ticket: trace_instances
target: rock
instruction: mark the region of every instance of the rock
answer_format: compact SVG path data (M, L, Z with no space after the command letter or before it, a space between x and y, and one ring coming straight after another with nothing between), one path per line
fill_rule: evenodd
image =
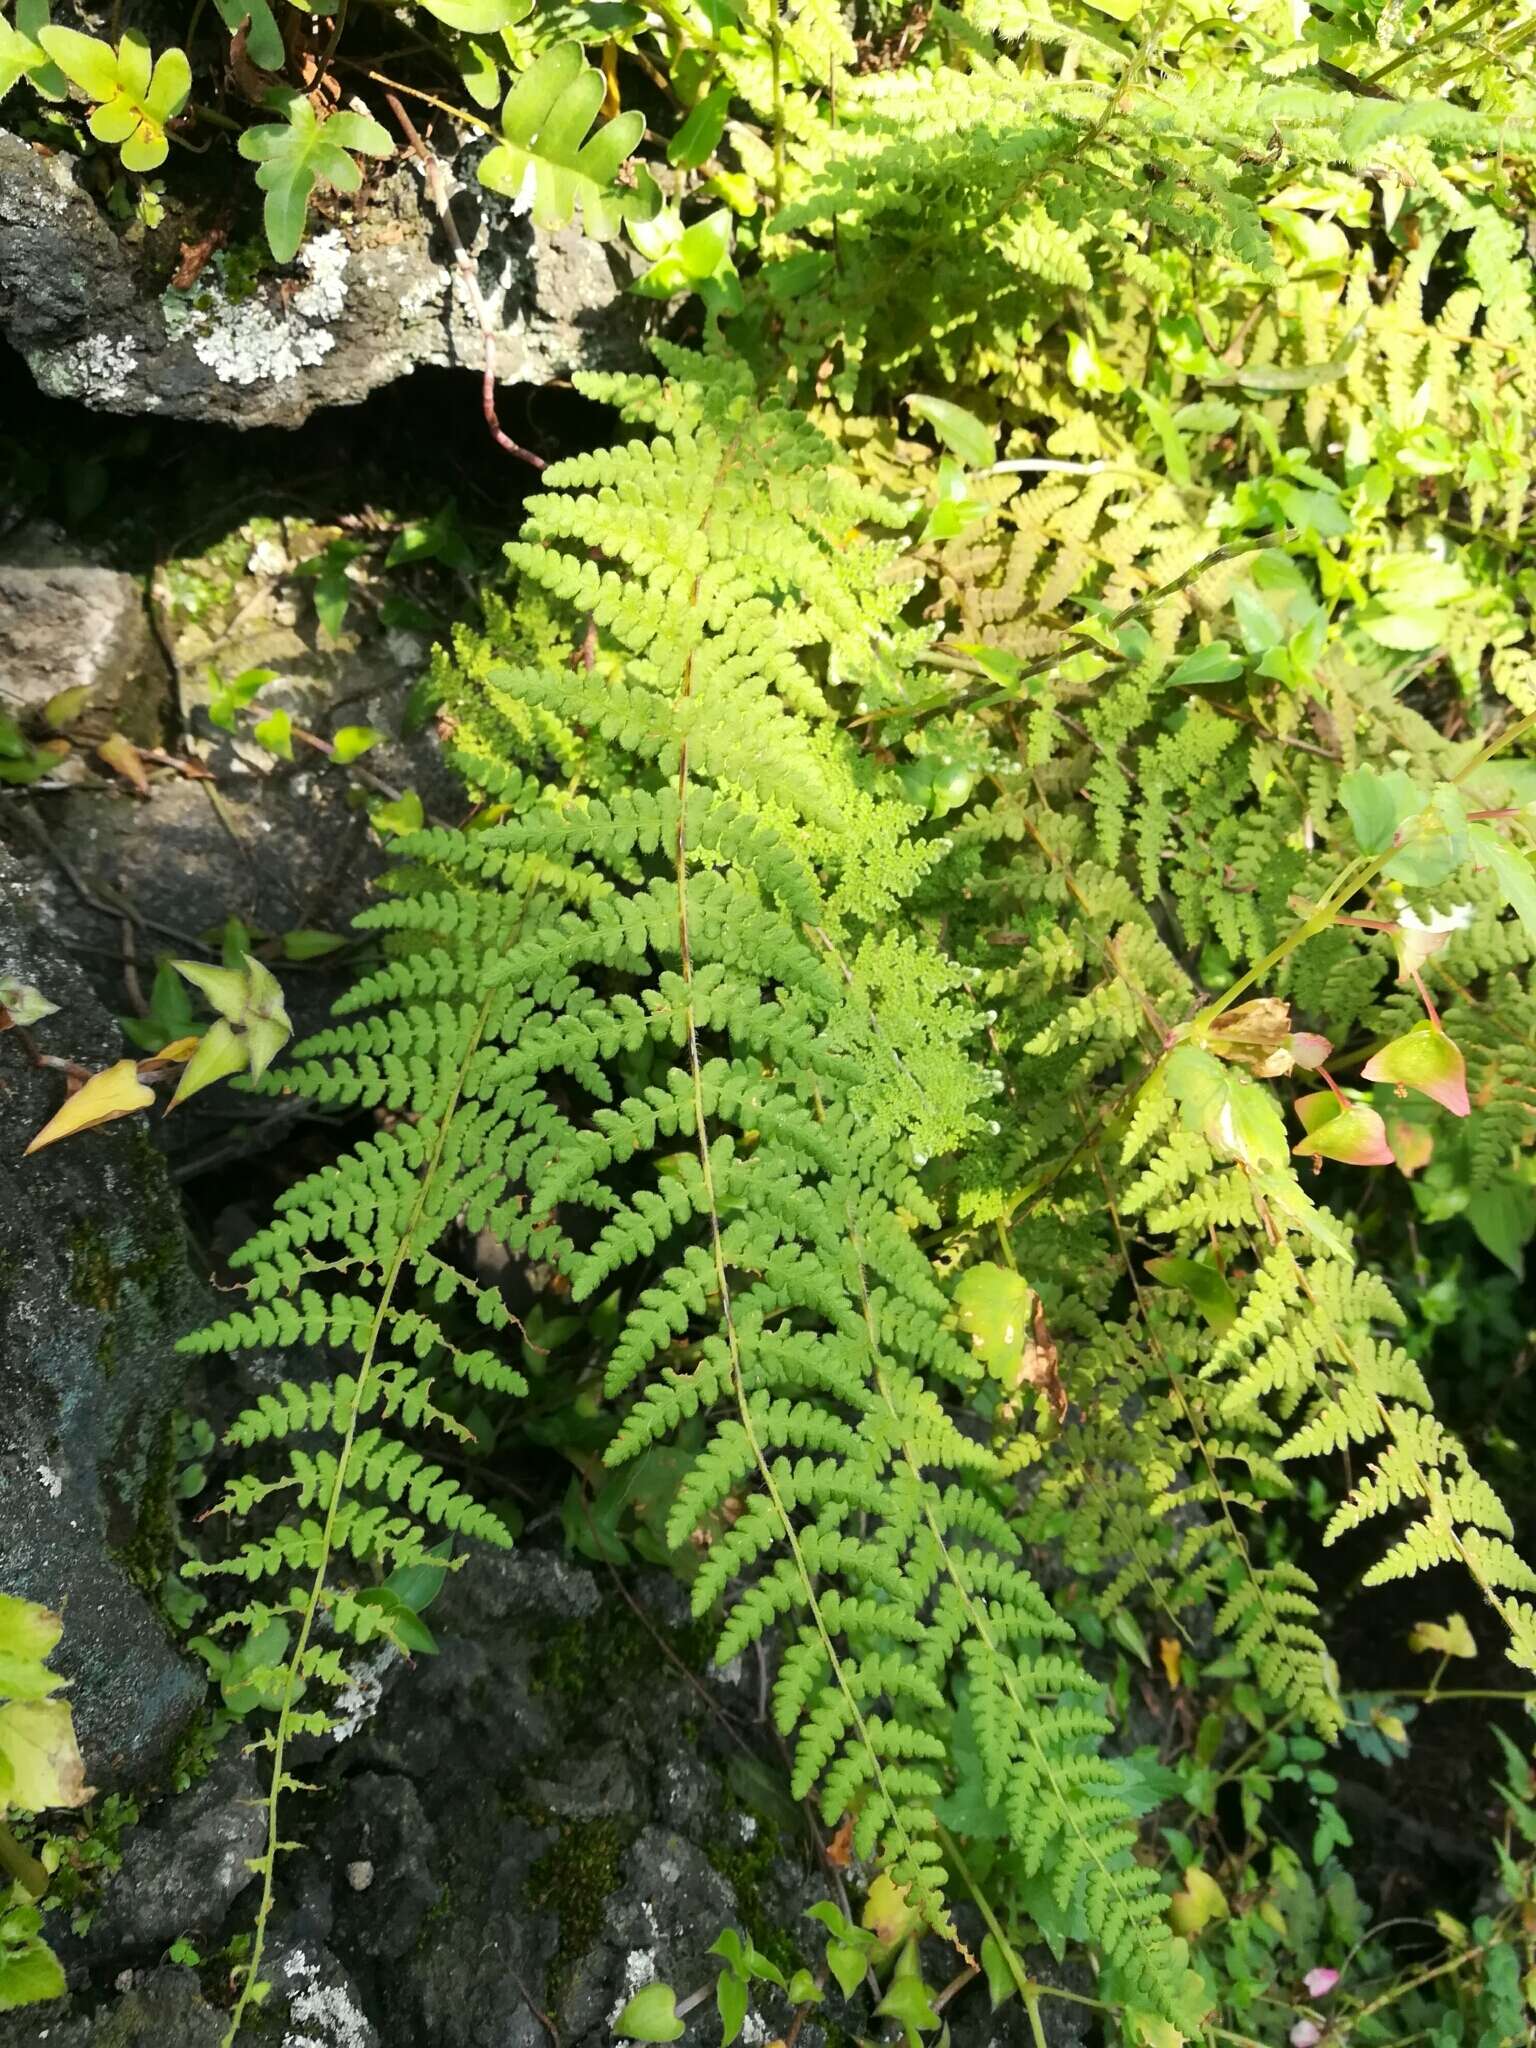
M149 413L241 426L295 426L321 406L349 404L423 364L483 368L483 341L454 281L452 253L411 161L391 164L350 207L328 220L312 215L310 234L288 274L277 273L258 242L215 254L188 290L169 286L178 241L197 241L197 222L175 218L144 248L115 229L64 153L48 155L0 130L0 332L24 355L41 390L113 413ZM453 204L461 235L473 254L494 337L499 380L542 384L581 368L628 368L637 358L645 307L624 294L625 258L571 229L536 233L514 205L475 184L473 167L485 144L466 146L452 169L464 188Z
M93 2015L66 2016L55 2006L32 2007L0 2019L0 2048L220 2048L225 2018L203 2000L195 1974L188 1969L167 1967L147 1973Z
M252 1761L231 1748L185 1796L160 1805L125 1837L122 1867L89 1929L90 1952L119 1959L138 1953L159 1955L173 1940L189 1936L197 1947L211 1946L232 1901L254 1881L247 1861L261 1853L265 1820L259 1804L263 1788Z
M203 1317L188 1269L181 1221L161 1161L139 1120L118 1122L23 1159L23 1147L64 1099L60 1076L31 1066L15 1032L0 1034L0 1525L6 1530L3 1587L63 1611L64 1630L55 1665L73 1680L71 1697L89 1778L100 1788L142 1783L162 1768L205 1690L201 1677L178 1656L143 1591L167 1560L173 1417L184 1375L174 1341ZM119 1033L67 956L47 944L21 908L18 870L0 850L0 972L37 986L60 1008L32 1031L41 1049L100 1068L123 1054Z
M315 611L315 579L303 571L338 530L261 518L223 536L201 556L179 559L156 581L156 602L176 680L156 715L182 735L181 754L216 777L212 785L153 763L147 802L91 760L88 735L58 773L0 808L0 837L24 863L39 916L57 947L78 947L99 993L114 1012L128 1013L136 997L123 968L125 912L136 953L136 989L147 999L160 955L198 955L201 936L235 916L258 935L317 929L340 939L386 859L362 804L410 788L433 817L457 819L464 807L463 787L447 767L431 721L400 737L408 695L429 658L424 635L382 624L367 593L360 593L337 636L323 631ZM351 972L323 955L295 964L277 951L273 959L298 1033L318 1029ZM348 769L298 738L290 762L254 740L255 718L277 709L323 741L346 725L369 725L383 737ZM155 1142L181 1159L204 1148L211 1118L252 1118L250 1102L221 1089L156 1126ZM235 736L209 720L216 671L227 679L256 668L274 674ZM293 1130L286 1114L271 1124L271 1134Z
M613 2048L612 2019L635 1990L659 1979L683 1996L711 1983L718 1965L706 1953L723 1927L740 1928L785 1971L820 1962L824 1937L804 1915L829 1890L757 1721L759 1671L695 1670L702 1644L672 1583L653 1573L629 1581L634 1608L604 1579L547 1551L470 1556L430 1610L441 1654L389 1670L374 1712L345 1744L302 1758L299 1774L318 1796L288 1802L284 1832L307 1846L283 1858L263 1969L274 1989L250 2038L294 2048L550 2048ZM130 1846L116 1885L132 1892L147 1882L160 1902L147 1909L108 1894L71 1976L75 2015L95 2001L101 2009L91 2028L59 2007L67 2048L118 2048L110 2017L142 2010L145 1935L159 1942L198 1887L165 1868L178 1845L201 1860L210 1835L224 1845L243 1763L227 1758L208 1781L152 1818L153 1847ZM957 2048L1030 2048L1034 2037L1017 2000L994 2013L979 1982L946 2008ZM804 2048L876 2032L864 1992L801 2027ZM752 2048L788 2031L792 2012L780 1991L757 1982L742 2042ZM199 1931L233 1898L221 1928L197 1945L205 1957L248 1928L251 1897L220 1880ZM1090 2036L1091 2008L1047 1999L1041 2009L1048 2048L1075 2048ZM717 2048L720 2025L710 1998L687 2016L683 2048ZM188 2027L208 2010L194 2000L157 2048L203 2048ZM1042 1953L1029 1955L1033 1975L1092 1995L1086 1971L1065 1979ZM954 1953L931 1942L923 1963L930 1984L955 1974ZM961 1930L974 1951L985 1930L966 1908ZM0 2021L0 2048L40 2038L7 2034ZM223 1975L212 1971L203 1988L216 2000Z
M0 539L0 709L12 715L36 713L61 690L80 688L89 692L87 714L137 740L158 741L159 711L167 680L165 662L151 632L142 589L136 579L86 556L57 529L37 521Z

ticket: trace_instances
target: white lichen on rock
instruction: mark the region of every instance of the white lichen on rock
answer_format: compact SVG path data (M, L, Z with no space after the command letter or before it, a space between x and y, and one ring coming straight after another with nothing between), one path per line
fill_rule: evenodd
M91 404L110 405L126 396L140 360L132 337L95 333L60 348L34 351L27 357L40 388L52 396L79 400Z
M288 1958L283 1974L293 1988L289 1997L289 2028L284 2037L284 2048L367 2048L373 2037L370 2025L343 1985L323 1982L319 1966L300 1947Z
M387 1646L369 1662L354 1666L350 1682L337 1693L332 1704L332 1733L337 1747L351 1739L374 1715L383 1697L383 1678L397 1654L392 1645Z
M337 228L312 237L296 259L309 280L277 311L265 291L232 300L227 291L227 266L217 257L191 291L168 290L160 301L169 339L188 338L196 357L223 382L244 385L285 380L323 361L337 343L330 326L341 314L347 297L346 270L350 254L343 233Z

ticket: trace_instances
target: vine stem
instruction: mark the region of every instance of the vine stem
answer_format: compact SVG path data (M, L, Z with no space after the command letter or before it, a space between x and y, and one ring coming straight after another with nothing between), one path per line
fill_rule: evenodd
M544 459L511 439L500 426L496 401L496 336L485 303L473 259L466 248L453 217L447 180L440 159L428 148L395 92L386 93L386 101L421 166L427 191L453 253L455 273L466 302L480 333L482 348L482 412L489 433L498 446L539 473L548 466Z

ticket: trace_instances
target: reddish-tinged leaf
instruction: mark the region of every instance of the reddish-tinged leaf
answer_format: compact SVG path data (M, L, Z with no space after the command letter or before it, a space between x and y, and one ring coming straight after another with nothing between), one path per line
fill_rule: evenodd
M1292 1108L1308 1134L1313 1134L1339 1115L1345 1106L1338 1095L1327 1089L1294 1097Z
M1397 1163L1404 1176L1409 1178L1428 1164L1434 1153L1434 1135L1425 1127L1411 1122L1404 1118L1395 1118L1388 1126L1388 1139Z
M1352 1104L1310 1127L1307 1135L1292 1148L1295 1156L1332 1159L1340 1163L1362 1166L1395 1163L1381 1115L1365 1105ZM1303 1121L1308 1121L1301 1102L1313 1103L1317 1098L1303 1098L1296 1104Z
M1375 1055L1362 1070L1365 1080L1393 1084L1400 1096L1410 1087L1447 1108L1455 1116L1466 1116L1470 1112L1464 1056L1449 1035L1426 1019Z
M1319 1034L1304 1032L1292 1034L1288 1046L1293 1067L1313 1071L1324 1065L1332 1051L1332 1042Z
M1447 913L1433 912L1425 919L1410 908L1402 909L1390 931L1398 957L1398 980L1410 982L1428 960L1440 952L1457 932L1468 927L1472 920L1473 913L1471 904L1460 904Z

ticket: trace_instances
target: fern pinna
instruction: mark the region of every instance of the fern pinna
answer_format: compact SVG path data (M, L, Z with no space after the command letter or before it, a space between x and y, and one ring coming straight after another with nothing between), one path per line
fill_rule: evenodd
M578 1302L631 1281L607 1386L626 1410L610 1457L625 1460L700 1413L711 1431L675 1503L671 1540L717 1528L694 1586L699 1611L723 1608L722 1658L783 1627L774 1713L793 1744L795 1780L948 1931L948 1877L936 1821L961 1710L1023 1866L1047 1873L1063 1923L1100 1947L1111 1992L1130 2008L1190 2024L1183 1946L1167 1932L1156 1872L1138 1863L1117 1769L1100 1757L1100 1692L1020 1557L1002 1457L960 1425L954 1398L975 1375L913 1227L939 1221L915 1169L978 1125L989 1088L955 970L890 925L933 857L911 812L837 729L831 698L888 697L923 644L901 621L907 586L897 544L865 536L901 515L840 477L819 434L791 411L759 407L737 369L662 349L667 377L584 380L650 436L551 467L510 560L568 630L549 658L472 663L454 713L460 761L487 801L470 828L414 834L396 890L362 917L387 953L278 1081L332 1103L388 1106L399 1121L296 1190L246 1253L254 1302L199 1340L203 1347L322 1338L364 1354L354 1376L265 1400L235 1427L236 1443L287 1442L285 1476L236 1480L222 1505L243 1515L280 1486L309 1518L244 1546L226 1568L279 1586L234 1619L302 1616L275 1732L268 1892L286 1738L326 1721L298 1692L340 1679L339 1640L364 1641L379 1625L348 1577L420 1552L432 1522L496 1540L492 1519L367 1420L434 1420L424 1369L386 1356L397 1347L509 1392L518 1378L490 1352L459 1353L416 1301L461 1294L494 1331L506 1311L445 1261L444 1233L456 1222L561 1270ZM295 1430L341 1436L327 1454L288 1443Z

